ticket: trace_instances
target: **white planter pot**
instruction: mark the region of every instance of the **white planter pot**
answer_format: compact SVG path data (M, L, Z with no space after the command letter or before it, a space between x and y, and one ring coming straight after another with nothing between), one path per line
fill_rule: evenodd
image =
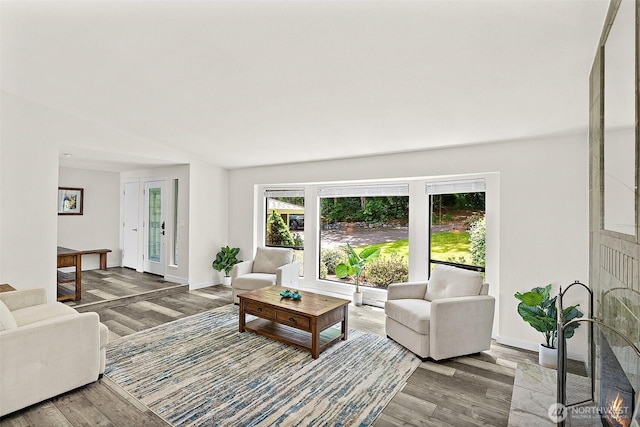
M540 343L539 348L539 364L544 367L555 369L557 368L558 353L556 348L551 348L547 347Z
M231 281L231 277L227 276L224 276L222 282L223 285L230 286L232 282Z
M361 306L363 301L363 296L362 292L354 292L353 295L353 301L354 305L359 306Z

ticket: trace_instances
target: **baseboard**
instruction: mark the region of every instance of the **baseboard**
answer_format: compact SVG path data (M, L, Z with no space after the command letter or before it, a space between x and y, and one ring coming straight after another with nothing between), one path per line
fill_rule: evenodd
M188 279L182 277L167 275L165 275L164 278L167 281L172 283L181 284L188 284Z
M539 343L535 343L527 341L519 340L507 337L503 337L498 335L496 338L496 343L514 347L538 352L539 347Z
M208 282L206 282L198 284L189 284L189 290L194 290L212 286L222 284L220 283L215 283L212 281Z

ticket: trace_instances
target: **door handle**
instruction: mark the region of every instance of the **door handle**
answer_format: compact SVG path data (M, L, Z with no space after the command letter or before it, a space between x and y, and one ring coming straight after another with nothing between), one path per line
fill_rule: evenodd
M137 232L139 230L137 228L134 228L130 230L133 231Z

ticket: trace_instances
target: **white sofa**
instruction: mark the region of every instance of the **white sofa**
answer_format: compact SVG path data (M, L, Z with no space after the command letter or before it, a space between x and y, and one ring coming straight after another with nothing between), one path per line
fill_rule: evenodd
M299 278L299 263L295 262L293 249L276 247L258 247L254 260L244 261L234 265L231 272L232 288L232 294L234 303L239 303L238 294L248 291L254 290L273 285L279 285L294 288L298 288Z
M0 417L7 414L95 381L104 373L108 338L108 328L100 322L96 312L80 313L67 305L57 302L47 303L46 289L29 289L0 293Z
M387 336L408 349L424 360L428 358L439 360L483 351L490 349L495 303L495 299L488 295L488 284L483 283L483 276L479 273L445 265L437 265L432 272L429 281L389 285L385 310L385 326Z

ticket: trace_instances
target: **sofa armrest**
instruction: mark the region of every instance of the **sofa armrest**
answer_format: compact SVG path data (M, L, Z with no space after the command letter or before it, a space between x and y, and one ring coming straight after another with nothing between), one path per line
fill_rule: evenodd
M436 360L488 350L491 342L495 304L495 298L487 295L474 296L438 299L431 301L430 320L430 356Z
M287 287L292 287L297 288L299 281L299 263L295 261L284 265L280 267L276 271L276 285Z
M234 265L231 271L231 276L232 280L240 276L251 273L252 272L253 260L249 260L247 261L243 261Z
M14 311L20 309L36 305L45 304L47 303L47 293L45 288L37 288L35 289L18 290L0 293L0 299L7 307L10 311Z
M80 313L61 316L37 322L21 327L0 332L0 396L0 416L34 403L39 402L97 380L100 368L100 358L99 317L97 313Z
M425 282L407 282L403 283L390 284L388 287L387 300L406 299L424 299L425 293L426 295L427 283Z

